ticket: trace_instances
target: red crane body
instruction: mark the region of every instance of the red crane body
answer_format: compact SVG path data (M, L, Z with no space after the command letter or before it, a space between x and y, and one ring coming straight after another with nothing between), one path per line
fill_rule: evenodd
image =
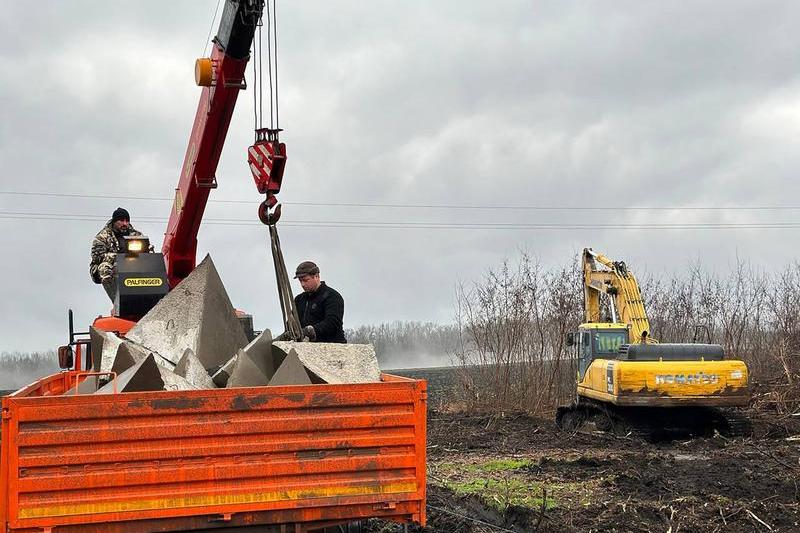
M211 189L217 186L215 174L239 92L244 86L244 75L249 57L238 59L227 55L219 44L215 43L211 59L214 70L214 85L203 88L181 172L162 248L170 286L174 287L194 269L196 261L197 235Z

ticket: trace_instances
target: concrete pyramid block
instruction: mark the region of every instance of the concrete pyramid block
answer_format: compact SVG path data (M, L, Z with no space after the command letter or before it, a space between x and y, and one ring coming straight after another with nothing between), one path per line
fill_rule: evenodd
M125 347L125 342L122 342L117 349L117 354L111 367L110 371L114 372L118 375L134 365L138 362L134 357L132 351Z
M98 390L99 384L98 376L86 376L84 380L75 387L72 388L63 393L64 396L72 395L76 395L93 394Z
M251 357L267 358L270 357L272 350L272 341L273 341L270 330L266 329L260 334L244 348L246 354Z
M269 382L269 386L290 385L298 385L311 384L312 381L306 369L303 365L294 349L290 350Z
M176 365L163 357L155 351L151 350L146 347L132 341L126 339L125 341L119 350L126 349L130 351L132 356L137 362L149 355L153 355L157 364L173 372Z
M118 393L169 390L193 390L197 388L186 380L160 365L156 361L156 356L151 354L117 376L116 387ZM112 394L114 390L114 382L109 382L98 390L95 394Z
M94 327L90 326L89 330L90 334L90 342L92 357L92 367L95 372L99 372L102 356L103 343L105 336L105 332Z
M175 368L174 373L200 389L211 389L216 388L214 381L209 375L203 365L190 348L186 348L183 355Z
M118 375L116 382L117 392L136 392L162 390L164 389L164 382L161 376L161 373L153 355L150 355ZM113 382L109 382L97 391L97 394L111 394L115 391Z
M138 344L123 339L117 350L117 354L111 369L110 370L119 374L141 361L153 353ZM159 358L154 356L157 363Z
M99 361L96 361L95 366L97 372L109 372L113 371L114 365L117 358L118 347L122 344L123 340L113 333L103 331L99 331L102 337L102 348Z
M363 383L380 381L380 370L374 348L371 344L314 343L310 342L276 341L273 346L287 355L294 348L299 359L308 370L326 383Z
M238 353L232 357L214 373L212 375L212 380L216 386L222 388L226 387L228 381L238 358Z
M206 369L215 369L226 363L229 356L249 344L222 282L209 255L193 270L193 272L168 294L129 331L126 337L154 351L174 364L178 363L186 348L190 348Z
M159 365L158 369L160 373L163 384L163 390L172 391L192 390L196 390L199 388L184 378L174 373L174 372Z
M267 357L259 352L253 354L249 354L243 349L238 352L229 378L226 384L226 388L265 386L269 383L270 379L275 371L271 355L271 349Z

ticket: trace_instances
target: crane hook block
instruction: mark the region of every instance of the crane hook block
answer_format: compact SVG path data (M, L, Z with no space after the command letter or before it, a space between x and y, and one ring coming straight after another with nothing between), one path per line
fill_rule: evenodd
M198 86L209 87L213 85L213 64L211 58L200 58L196 60L195 67L195 81Z
M265 128L256 130L256 142L248 150L248 161L258 192L262 194L276 194L280 191L286 160L286 148L284 143L279 142L278 137L279 130Z

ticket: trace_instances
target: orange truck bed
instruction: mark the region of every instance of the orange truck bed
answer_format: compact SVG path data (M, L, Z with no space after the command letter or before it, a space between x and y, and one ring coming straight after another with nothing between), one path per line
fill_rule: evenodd
M196 530L253 525L279 525L300 531L346 523L370 516L398 521L425 523L426 469L426 382L384 374L380 383L337 385L314 385L92 395L58 395L72 386L80 373L72 371L50 376L2 400L2 441L0 469L0 532L139 532Z

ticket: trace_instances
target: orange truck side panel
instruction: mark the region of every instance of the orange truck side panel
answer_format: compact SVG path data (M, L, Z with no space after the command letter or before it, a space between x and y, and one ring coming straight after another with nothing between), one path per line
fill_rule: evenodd
M155 531L182 518L192 528L221 519L225 525L292 523L304 526L341 523L372 516L425 523L426 382L385 375L379 384L318 385L69 396L41 395L75 382L74 371L41 380L50 386L31 386L3 399L2 462L0 466L0 531L20 532L30 528L58 527L57 531L124 531Z

